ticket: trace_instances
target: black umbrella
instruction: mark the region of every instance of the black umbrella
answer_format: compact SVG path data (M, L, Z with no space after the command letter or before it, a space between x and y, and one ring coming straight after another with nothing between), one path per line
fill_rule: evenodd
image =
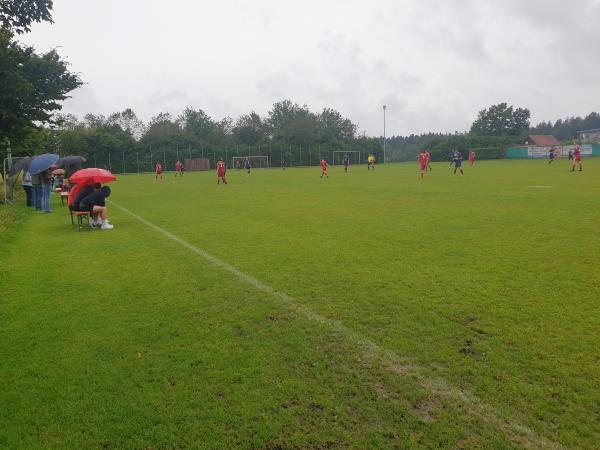
M22 170L27 171L31 162L32 158L30 157L26 157L24 158L19 160L13 164L9 173L9 175L13 176L17 174Z
M66 167L76 165L80 165L85 162L87 162L85 158L81 156L65 156L67 157L60 158L56 164L59 167Z
M35 175L40 173L48 169L49 167L57 162L60 156L53 154L44 154L39 156L34 157L30 164L29 171L31 175Z

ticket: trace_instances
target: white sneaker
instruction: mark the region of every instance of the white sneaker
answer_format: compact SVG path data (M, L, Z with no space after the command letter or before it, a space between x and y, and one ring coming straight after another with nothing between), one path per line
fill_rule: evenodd
M97 228L101 225L93 220L89 220L89 224L91 228Z
M99 227L102 229L113 229L114 227L113 225L107 222L105 222Z

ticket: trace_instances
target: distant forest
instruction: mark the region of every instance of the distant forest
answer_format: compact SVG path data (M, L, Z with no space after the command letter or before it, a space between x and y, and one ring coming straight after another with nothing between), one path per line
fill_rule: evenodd
M82 119L69 115L60 116L55 126L32 129L28 136L13 145L13 154L18 155L40 153L40 150L81 155L96 166L106 166L116 171L135 171L141 163L141 170L148 170L158 161L171 167L177 159L198 158L209 158L213 166L216 158L222 157L230 160L234 156L269 156L272 165L280 165L283 159L289 166L318 164L321 158L329 159L334 151L361 152L361 161L366 159L367 153L374 153L378 159L382 159L382 140L357 133L357 125L334 109L326 108L319 112L314 112L289 100L285 100L274 104L264 118L254 112L245 113L235 121L228 117L218 120L211 117L201 109L187 108L177 117L161 112L145 124L130 108L107 116L88 114Z
M477 119L468 133L458 133L451 134L433 133L405 136L393 136L386 139L386 150L391 161L402 161L414 159L421 148L428 148L437 160L445 160L453 148L464 150L472 148L480 149L481 157L498 157L500 152L508 146L519 142L529 134L551 134L561 141L567 143L572 143L577 137L577 132L585 130L600 128L600 113L592 112L583 118L579 117L570 117L552 122L542 122L534 126L499 129L493 129L489 128L479 131ZM490 113L491 109L481 111L478 120ZM528 124L528 110L523 110L527 119L522 125ZM507 118L506 123L511 123ZM505 104L495 106L507 106Z
M153 164L160 161L169 168L179 159L206 158L213 164L219 156L230 160L234 156L268 155L271 165L280 165L284 159L289 166L316 165L322 157L330 160L334 151L361 152L360 161L364 162L368 153L374 154L379 162L383 162L383 137L371 137L358 133L357 125L334 109L326 108L319 112L311 112L307 106L285 100L274 104L264 118L253 111L242 115L234 121L228 117L218 120L211 117L201 109L187 108L177 117L162 112L145 123L130 109L105 116L89 114L80 119L72 115L59 115L52 126L30 127L13 144L13 156L20 156L50 152L57 152L63 155L74 154L86 157L90 165L105 166L116 172L152 170ZM518 142L529 134L552 134L562 141L572 142L578 131L600 127L600 114L594 112L584 118L572 117L530 126L528 109L518 108L503 103L481 110L468 132L450 134L433 133L405 136L393 136L386 139L386 152L388 161L413 161L420 149L429 149L433 160L447 160L454 149L463 150L476 149L480 159L500 158L507 147ZM353 163L358 162L358 155L353 153Z

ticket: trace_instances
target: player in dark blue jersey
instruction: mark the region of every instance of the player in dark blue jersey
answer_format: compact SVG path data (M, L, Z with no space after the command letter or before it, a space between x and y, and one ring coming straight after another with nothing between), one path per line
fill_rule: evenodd
M250 176L251 162L250 164L249 158L246 158L244 165L245 168L247 172L247 176Z
M453 173L456 175L457 170L459 170L461 174L461 176L465 174L464 173L462 169L462 163L463 157L460 151L457 150L453 152L452 159L455 166Z
M343 161L342 161L344 168L345 173L349 172L348 171L348 168L350 163L349 161L349 157L346 153L343 157Z

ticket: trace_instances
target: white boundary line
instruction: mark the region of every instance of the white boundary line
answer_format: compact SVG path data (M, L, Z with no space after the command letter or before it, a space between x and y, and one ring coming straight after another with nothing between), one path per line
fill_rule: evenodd
M475 395L460 390L439 377L430 377L420 374L425 368L410 363L409 359L398 355L382 347L374 341L359 334L347 327L337 320L333 320L315 312L290 296L263 283L256 278L213 256L209 253L145 219L111 200L110 204L152 229L172 240L216 266L245 282L277 299L294 310L300 313L310 320L326 326L361 348L365 355L371 359L379 358L388 370L397 373L406 373L411 372L421 385L431 393L437 395L460 402L469 413L480 418L506 435L511 441L531 448L542 449L564 449L562 445L539 435L531 429L507 418L503 418L495 408L485 403Z

